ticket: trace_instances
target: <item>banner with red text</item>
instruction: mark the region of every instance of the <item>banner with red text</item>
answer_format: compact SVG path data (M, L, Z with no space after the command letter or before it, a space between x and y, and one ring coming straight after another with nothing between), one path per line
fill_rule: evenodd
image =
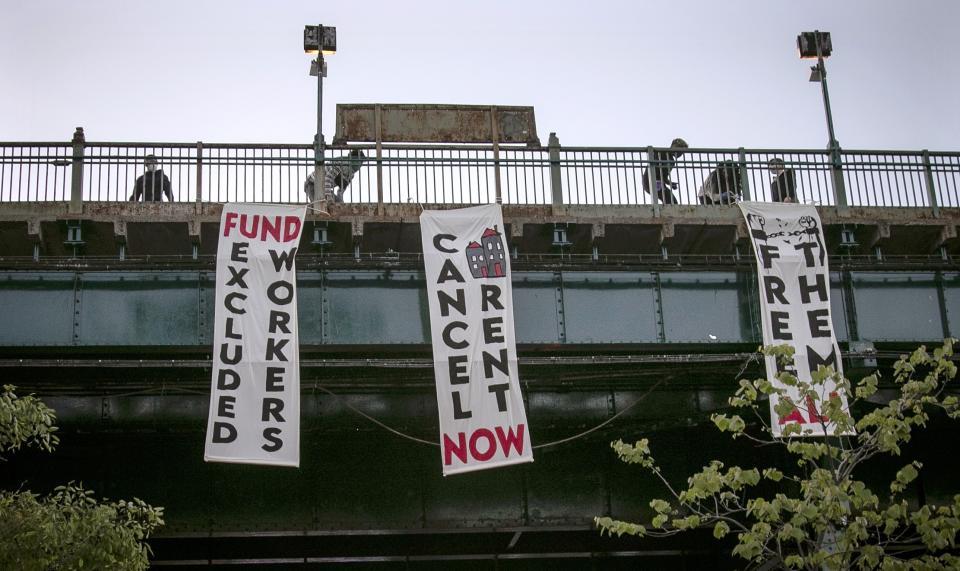
M503 234L502 214L499 204L453 210L423 211L420 219L428 297L440 426L440 438L443 474L447 475L533 461L530 439L519 382L515 335L510 260Z
M801 381L811 383L811 375L820 365L831 366L842 375L842 362L832 323L830 303L830 277L823 228L815 207L797 204L742 202L738 204L742 210L756 255L764 345L771 346L787 344L795 348L794 367L787 369ZM795 406L789 414L780 417L775 410L782 397L770 395L771 427L775 436L781 436L785 425L799 422L803 436L836 435L836 428L818 409L818 402L822 403L834 396L841 398L843 407L847 407L846 394L838 394L836 385L830 380L818 388L818 401L812 398L802 398L794 388L782 385L775 378L780 366L775 357L765 357L767 378L779 388L787 389L787 396Z
M222 212L217 259L213 359L211 393L204 461L292 466L299 466L300 393L298 332L295 260L306 207L245 204L225 204Z

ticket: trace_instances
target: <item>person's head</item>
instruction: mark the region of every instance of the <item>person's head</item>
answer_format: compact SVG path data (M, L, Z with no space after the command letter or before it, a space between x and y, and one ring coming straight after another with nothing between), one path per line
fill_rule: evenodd
M688 145L684 139L680 138L675 138L671 143L670 147L677 149L687 149ZM678 157L684 154L682 150L673 151L674 156Z
M768 162L768 171L774 175L778 175L785 171L785 165L783 160L779 158L771 158Z
M366 158L366 156L362 150L358 149L354 149L350 151L348 157L349 161L352 166L354 170L359 170L363 162Z
M150 154L146 156L144 163L145 167L148 172L154 172L158 167L158 162L154 154Z

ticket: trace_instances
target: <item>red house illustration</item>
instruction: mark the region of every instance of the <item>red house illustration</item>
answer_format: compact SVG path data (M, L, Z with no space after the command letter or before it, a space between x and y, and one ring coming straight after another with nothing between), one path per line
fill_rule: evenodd
M506 255L501 236L496 227L486 229L483 233L479 243L475 241L469 243L465 250L471 273L474 278L481 278L504 277L506 269Z

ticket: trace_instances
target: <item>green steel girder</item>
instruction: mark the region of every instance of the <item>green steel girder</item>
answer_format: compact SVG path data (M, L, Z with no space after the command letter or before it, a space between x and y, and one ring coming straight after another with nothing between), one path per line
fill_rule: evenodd
M755 276L749 271L655 271L533 271L513 273L517 339L520 344L556 346L717 343L759 343ZM208 346L212 341L214 286L213 273L207 270L103 271L6 271L0 272L0 347L135 347L148 348ZM315 270L298 272L300 340L303 347L390 346L424 346L430 342L424 279L418 270L377 270ZM932 271L847 271L833 273L831 297L836 335L841 342L849 340L918 342L941 339L944 332L958 329L949 320L960 311L960 272Z

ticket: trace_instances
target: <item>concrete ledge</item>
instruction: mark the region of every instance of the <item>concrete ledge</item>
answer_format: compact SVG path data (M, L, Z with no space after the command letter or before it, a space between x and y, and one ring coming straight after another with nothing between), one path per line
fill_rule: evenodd
M652 206L597 206L503 205L504 223L510 230L511 243L522 253L550 253L555 249L550 238L553 224L566 223L572 245L565 251L588 254L595 245L600 253L655 253L667 243L671 254L722 254L732 252L735 244L747 235L737 206L703 206L663 205L657 217ZM0 256L25 256L26 244L43 243L42 256L61 253L67 221L80 221L83 227L95 228L99 239L87 245L84 255L114 255L117 243L136 242L136 250L155 255L149 244L163 244L162 253L190 254L193 243L202 243L202 252L215 252L215 229L221 219L221 203L170 203L86 202L81 214L70 214L67 202L35 202L27 203L0 203L0 231L5 238L0 245ZM949 255L960 249L956 226L960 223L960 209L942 209L937 216L930 209L865 207L818 207L833 252L837 252L841 228L853 230L858 245L849 249L850 253L875 253L877 247L887 254L928 254L943 247ZM348 204L328 204L329 213L308 211L307 223L326 222L333 228L350 228L346 237L341 231L331 232L333 244L324 248L329 252L351 252L357 243L363 252L400 251L419 252L419 216L423 209L452 209L466 205L394 204ZM302 245L306 252L312 248L309 227ZM137 239L128 236L136 228Z

